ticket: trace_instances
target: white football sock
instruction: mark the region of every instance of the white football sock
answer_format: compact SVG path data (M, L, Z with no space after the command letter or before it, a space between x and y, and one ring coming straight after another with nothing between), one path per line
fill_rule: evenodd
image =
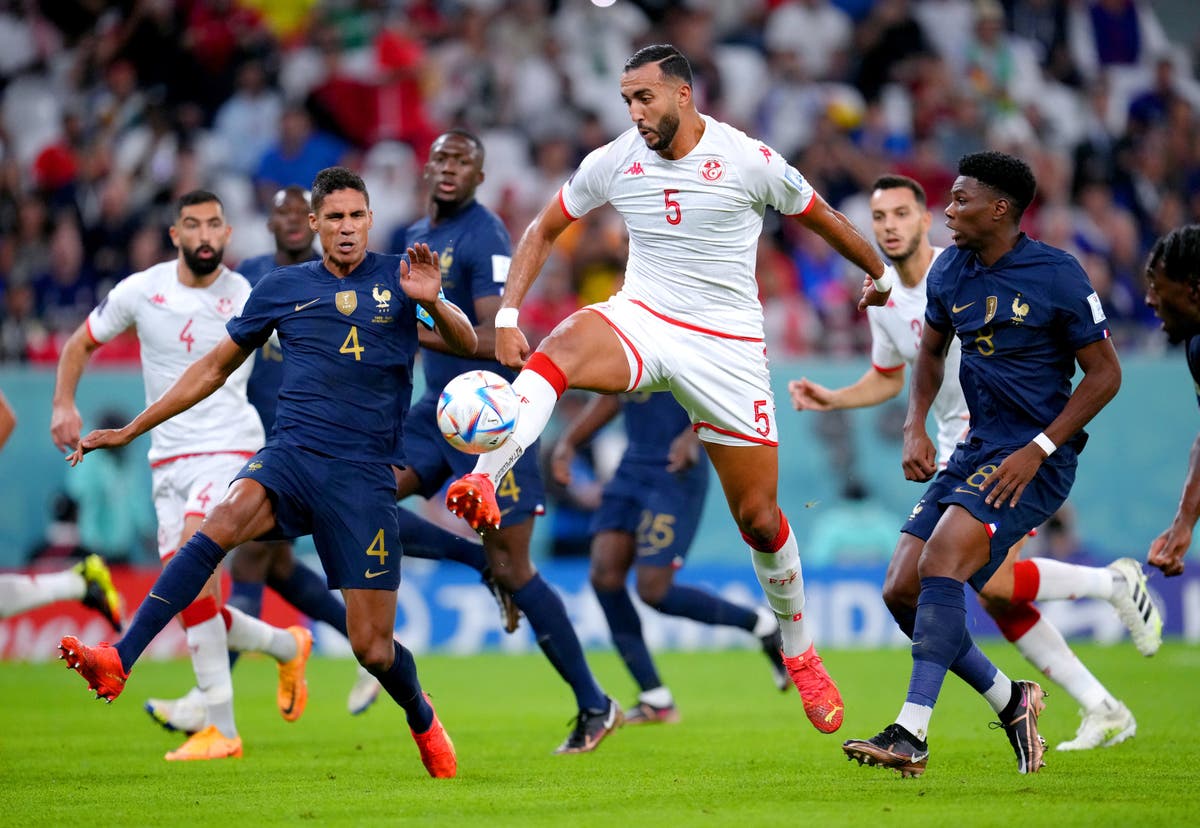
M232 689L225 621L218 615L186 629L186 635L197 684L203 694L209 721L227 738L237 737L232 704Z
M1108 701L1117 702L1073 652L1059 631L1043 616L1022 636L1013 642L1025 658L1045 675L1060 684L1085 711L1091 711Z
M984 698L996 713L1002 712L1008 705L1012 698L1012 692L1013 686L1011 680L1002 672L997 670L992 686L982 694Z
M21 574L10 574L0 575L0 617L9 617L54 602L64 600L82 600L86 591L86 582L80 574L71 568L63 571L30 576Z
M674 703L673 696L670 691L664 684L650 690L641 692L638 697L639 702L644 702L658 708L671 707Z
M922 741L928 741L928 730L933 708L928 706L905 702L899 715L896 720L896 724L902 726L910 733Z
M787 539L779 549L772 553L751 549L751 556L755 572L769 604L778 618L783 642L783 652L786 657L792 657L802 654L814 643L804 626L803 615L805 599L799 552L794 533L789 526Z
M297 656L297 646L295 638L285 629L279 628L252 617L228 604L223 608L230 615L230 623L227 632L228 649L240 652L259 652L268 654L279 662L289 661Z
M1051 559L1035 558L1029 561L1036 564L1039 576L1039 584L1036 600L1049 600L1087 598L1095 598L1109 600L1113 594L1114 572L1104 567L1093 567L1070 564Z
M555 389L544 377L534 371L522 370L512 384L513 389L521 400L521 404L513 432L507 441L496 450L480 455L473 472L486 474L496 484L515 464L526 448L534 443L545 429L559 397Z

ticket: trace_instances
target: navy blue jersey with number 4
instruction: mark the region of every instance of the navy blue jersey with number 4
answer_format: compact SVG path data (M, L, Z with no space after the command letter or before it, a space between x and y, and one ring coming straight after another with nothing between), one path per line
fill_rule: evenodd
M400 256L371 253L346 278L336 278L320 260L270 271L253 289L241 313L227 324L228 334L245 349L260 349L274 329L285 352L275 428L269 441L293 445L328 456L358 461L404 465L403 416L410 405L419 313L429 319L399 286Z
M950 247L935 261L927 281L926 322L941 332L954 331L962 343L961 383L971 415L971 438L993 446L1023 446L1059 416L1071 393L1076 351L1109 336L1102 305L1079 262L1068 253L1021 235L1015 247L989 268L981 263L974 252ZM1086 442L1086 432L1080 431L1068 444L1078 452Z
M498 217L478 202L473 202L458 213L433 227L427 216L408 227L405 240L406 247L422 241L439 254L443 293L446 299L461 308L473 325L477 324L475 301L477 297L501 295L506 281L511 253L511 243L506 229ZM511 381L516 374L493 360L465 358L427 350L422 355L427 392L438 394L450 379L468 370L483 369L493 371Z

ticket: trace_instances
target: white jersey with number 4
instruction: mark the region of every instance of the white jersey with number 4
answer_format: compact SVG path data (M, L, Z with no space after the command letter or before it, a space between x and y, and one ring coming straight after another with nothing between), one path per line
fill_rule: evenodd
M873 306L866 308L872 339L871 357L874 368L884 374L914 365L925 324L927 270L918 284L910 288L903 284L893 267L889 266L894 286L886 306ZM957 443L965 439L969 424L969 413L959 380L961 348L958 338L953 337L946 359L943 383L931 406L937 429L938 463L944 468ZM934 247L930 267L945 248Z
M189 366L211 350L226 334L225 323L241 310L251 289L245 277L223 266L215 282L204 288L187 287L178 280L178 261L173 259L129 276L117 284L87 318L87 330L94 341L103 344L131 326L137 329L147 405L160 397ZM246 360L217 391L188 410L152 429L149 460L154 464L189 455L229 452L254 453L264 444L264 431L256 410L247 402L246 387L253 360Z
M730 336L763 338L763 320L754 269L764 210L769 204L785 215L803 214L814 202L815 192L803 176L772 148L709 116L701 116L706 128L697 145L682 159L669 161L647 147L635 127L590 153L559 193L562 210L573 220L608 201L623 217L629 230L629 255L622 295L674 321Z

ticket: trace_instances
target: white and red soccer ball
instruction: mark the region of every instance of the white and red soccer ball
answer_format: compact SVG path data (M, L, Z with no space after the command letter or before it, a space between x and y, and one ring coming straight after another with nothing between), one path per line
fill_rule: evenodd
M437 407L437 421L442 434L449 443L461 451L472 454L482 454L499 448L510 436L516 424L520 402L510 383L496 373L484 370L472 370L459 375L448 382L440 396Z

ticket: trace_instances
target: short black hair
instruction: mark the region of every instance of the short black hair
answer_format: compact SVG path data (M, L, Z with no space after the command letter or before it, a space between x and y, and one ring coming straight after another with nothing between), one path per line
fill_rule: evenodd
M446 130L438 136L439 138L447 136L458 136L472 143L476 149L480 158L481 166L485 156L485 148L481 139L475 134L465 128L455 127Z
M210 191L201 189L196 189L183 194L178 200L176 204L175 215L176 219L180 218L185 207L202 204L215 202L223 210L223 203L219 197L214 193Z
M925 189L915 180L907 176L896 174L885 174L878 177L871 186L871 192L881 189L898 189L902 188L910 190L914 195L918 203L924 206L928 203Z
M626 60L622 71L627 72L650 63L657 63L663 75L680 79L686 84L691 85L693 81L692 71L689 62L677 48L669 44L656 44L641 48Z
M359 175L346 167L336 166L323 169L315 176L311 190L311 208L314 213L319 213L321 205L325 197L338 190L347 189L355 190L362 193L369 208L369 197L365 183Z
M1161 264L1164 277L1171 281L1190 284L1194 288L1200 288L1200 225L1192 224L1174 229L1157 240L1149 255L1145 271L1150 272Z
M1036 192L1036 180L1030 167L1024 161L1011 155L996 151L984 151L962 156L957 168L960 175L973 178L997 192L1016 207L1016 220L1020 217L1032 201Z
M272 199L272 205L275 209L281 207L289 196L296 196L300 198L308 205L311 201L311 195L309 191L302 186L293 184L280 189L275 193Z

